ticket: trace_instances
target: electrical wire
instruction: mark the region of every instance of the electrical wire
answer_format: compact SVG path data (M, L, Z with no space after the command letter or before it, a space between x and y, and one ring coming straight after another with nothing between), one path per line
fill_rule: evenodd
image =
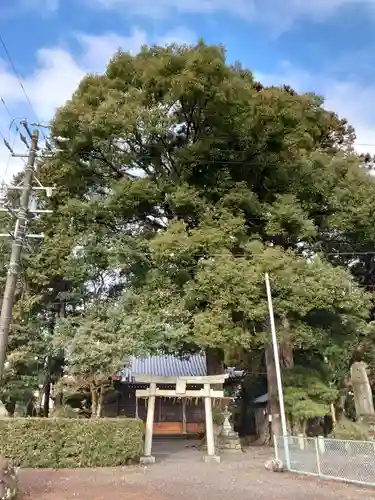
M315 250L311 249L306 251L312 252L315 256L321 254L325 256L334 256L338 255L347 256L354 256L375 255L375 251L365 252L324 252L324 250ZM224 252L218 253L194 253L194 250L191 250L191 254L194 254L195 257L208 257L206 258L214 257L218 257L230 255L229 254L230 249L228 247L228 253ZM142 254L142 256L154 256L155 254L150 251L139 251L139 253L136 249L134 253ZM232 254L231 256L235 258L243 258L246 254L243 255L241 254L236 255ZM281 248L277 246L269 246L266 248ZM258 220L257 218L253 220Z
M11 161L12 156L11 153L9 153L8 158L5 169L4 174L3 172L2 177L4 181L5 182L6 182L6 178L9 168ZM13 142L11 146L12 148L13 151L17 138L17 136L15 136Z
M18 134L21 134L21 131L19 127L16 122L16 119L12 114L4 98L0 96L0 100L8 115L11 120L11 123L9 127L9 135L13 124L15 125L15 129ZM23 159L24 163L26 162Z
M249 147L248 149L220 148L214 144L212 146L212 151L217 152L240 153L245 153L252 152ZM154 148L157 146L154 144L144 144L141 146L136 145L139 149L140 150L150 148ZM375 148L375 143L371 144L370 143L366 144L362 143L356 143L353 145L358 146L374 146ZM223 139L221 140L226 140L229 138L225 137L220 138L219 136L215 136L215 139L218 140ZM123 150L124 153L133 153L138 154L137 152ZM168 144L165 146L168 151ZM264 144L265 147L268 144ZM186 145L189 146L189 144ZM253 145L256 146L256 144ZM121 149L120 146L119 149ZM260 149L259 152L261 152ZM172 144L171 147L173 146Z
M8 172L10 165L12 157L12 153L10 151L8 157L4 172L0 174L0 177L5 185L6 185L6 176ZM10 146L13 151L14 149L18 136L17 134L21 132L16 124L16 133ZM10 137L6 140L4 135L0 130L0 136L3 140L3 141L8 143L9 145ZM3 98L0 98L1 102L5 105L8 110L9 114L10 113L8 108L7 107ZM22 158L20 158L24 164L25 164L25 160ZM10 132L9 130L9 134L10 136ZM12 116L11 113L10 116Z
M13 72L17 79L21 88L30 108L34 115L38 122L39 120L37 114L33 105L27 93L20 75L14 63L9 51L3 38L0 33L0 43L2 46L13 71Z
M9 152L7 163L5 167L5 171L2 173L0 173L0 178L1 180L0 185L0 191L1 191L5 188L6 184L6 175L8 171L11 159L11 153ZM9 142L7 141L6 141L5 137L1 131L0 129L0 136L3 140L5 142ZM13 149L15 141L16 138L15 138L12 147L11 145L12 149Z
M375 251L372 251L368 252L336 252L324 253L324 255L332 256L337 255L348 256L367 255L375 255Z
M13 120L13 117L3 97L0 97L0 99L11 120Z
M38 116L29 96L26 90L21 77L16 67L11 55L3 38L0 33L0 45L2 46L8 60L11 66L13 72L16 77L25 97L28 104L37 122L40 123ZM42 134L46 142L47 140L42 129Z

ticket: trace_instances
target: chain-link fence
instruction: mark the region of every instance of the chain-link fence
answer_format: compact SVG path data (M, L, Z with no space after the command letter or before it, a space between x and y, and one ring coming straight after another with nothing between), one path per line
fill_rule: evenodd
M280 459L283 463L285 468L293 472L317 476L361 484L375 486L375 441L359 441L318 438L308 438L301 436L275 437L275 448L276 458Z

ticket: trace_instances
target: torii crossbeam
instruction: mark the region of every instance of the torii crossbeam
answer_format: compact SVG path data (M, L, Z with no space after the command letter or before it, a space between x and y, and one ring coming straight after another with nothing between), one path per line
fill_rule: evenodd
M155 463L155 458L152 454L152 449L153 429L156 397L183 397L204 398L206 427L207 449L207 454L205 461L211 461L220 462L220 457L215 454L215 448L212 411L212 399L220 399L224 397L224 391L211 389L211 385L223 384L228 376L226 373L221 375L182 377L156 377L144 375L135 375L137 382L149 384L149 389L141 389L136 391L136 397L148 398L147 414L145 436L145 450L144 455L141 459L141 463L146 464ZM171 385L175 385L175 389L158 389L157 384ZM203 385L203 389L193 390L186 389L187 385Z

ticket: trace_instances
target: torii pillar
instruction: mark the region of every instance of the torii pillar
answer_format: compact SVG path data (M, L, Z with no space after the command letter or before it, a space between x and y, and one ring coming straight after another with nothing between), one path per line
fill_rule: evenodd
M220 456L215 454L215 446L213 426L212 405L212 399L224 397L224 391L211 389L211 384L223 384L228 375L227 374L201 377L151 377L143 375L136 375L136 380L143 383L150 383L149 389L141 390L136 390L136 397L144 397L148 398L148 403L145 433L145 443L144 456L139 460L143 464L151 464L155 463L155 458L152 454L152 448L153 430L155 407L155 400L157 396L162 397L181 397L204 398L206 428L207 448L207 456L203 457L206 462L220 462ZM157 388L157 384L170 385L176 385L175 389L171 390L166 390ZM203 389L197 390L186 390L187 384L192 385L203 385Z

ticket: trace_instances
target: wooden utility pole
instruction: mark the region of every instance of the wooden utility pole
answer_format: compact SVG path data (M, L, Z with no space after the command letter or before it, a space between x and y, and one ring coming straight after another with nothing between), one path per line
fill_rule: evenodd
M3 376L8 340L9 331L12 319L12 311L20 267L22 249L25 237L26 227L28 218L29 206L34 176L34 167L37 153L39 132L35 129L31 135L31 141L25 170L20 199L20 205L17 216L11 249L11 253L4 293L2 303L0 318L0 382Z

